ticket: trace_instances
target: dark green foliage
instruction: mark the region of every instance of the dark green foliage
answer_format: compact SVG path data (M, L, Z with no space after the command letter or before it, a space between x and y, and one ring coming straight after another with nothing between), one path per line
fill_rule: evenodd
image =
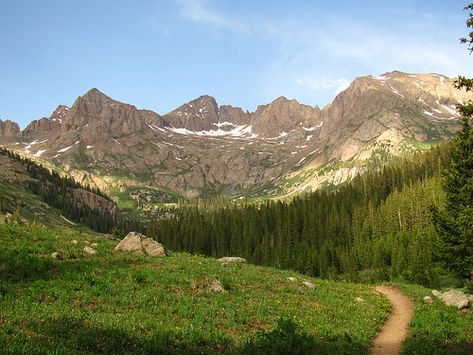
M347 333L344 338L333 338L319 339L304 333L299 329L297 324L290 319L286 319L280 318L274 330L269 332L265 331L260 331L258 336L247 343L243 348L242 354L264 354L279 355L292 354L296 355L309 354L358 354L365 353L369 350L364 346L353 341Z
M472 125L473 111L473 102L470 101L462 105L457 105L461 115L462 130L457 135L453 141L450 163L444 173L444 187L446 194L446 202L444 210L433 209L435 224L442 239L442 256L446 265L460 277L465 279L470 277L470 281L473 286L473 129ZM473 80L460 76L456 81L457 88L473 91ZM473 49L473 31L468 38L461 39L462 43L467 43L470 53ZM471 12L467 21L467 27L473 27L473 15ZM473 3L464 8L473 11Z
M160 241L170 249L181 250L218 257L228 255L243 256L253 263L293 269L311 275L327 278L342 278L354 281L373 281L384 279L402 278L428 285L437 285L438 281L435 262L438 239L432 224L429 205L440 205L444 198L439 182L442 170L449 158L449 144L443 144L424 154L418 154L411 159L359 176L335 191L322 191L300 196L290 202L276 201L267 201L258 205L243 203L238 204L217 200L183 205L173 213L170 219L157 221L158 236Z
M462 119L463 128L454 141L452 150L450 163L444 174L444 187L446 194L446 202L444 210L434 209L435 224L443 241L442 250L442 255L446 265L462 278L467 278L471 274L473 282L473 132L471 124L470 117Z

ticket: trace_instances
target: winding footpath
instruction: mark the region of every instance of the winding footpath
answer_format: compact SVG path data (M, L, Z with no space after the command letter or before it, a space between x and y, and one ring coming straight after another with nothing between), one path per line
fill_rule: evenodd
M393 306L393 311L374 340L370 355L383 355L400 354L401 350L402 342L406 337L408 333L408 329L410 321L413 315L413 301L403 293L398 287L381 285L375 288L376 291L386 296Z

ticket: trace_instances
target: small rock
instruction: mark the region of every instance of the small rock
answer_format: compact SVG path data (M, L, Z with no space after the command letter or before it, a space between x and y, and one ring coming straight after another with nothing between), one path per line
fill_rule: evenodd
M86 245L90 245L90 242L88 241L84 241L84 242Z
M306 281L305 281L301 283L305 284L304 285L311 289L315 289L316 287L316 285L310 282Z
M86 254L92 255L97 253L97 251L91 247L89 246L85 246L83 250Z
M423 297L423 301L426 303L427 303L431 304L435 302L433 301L432 297L428 296L424 296L426 297Z
M58 260L62 260L63 258L63 256L58 252L53 252L51 255L52 258Z
M241 257L223 257L217 260L224 263L232 262L245 263L247 262L247 260Z
M298 280L294 277L288 277L286 278L290 281L296 281Z
M441 299L442 295L442 292L441 292L437 290L432 290L432 294L436 297Z
M355 300L355 302L360 303L362 303L366 301L364 299L360 297L356 297Z
M95 243L91 243L91 247L97 247L98 245L98 244L94 242Z
M457 308L458 309L462 309L468 307L469 300L463 292L458 290L450 290L450 291L443 293L441 298L444 303L448 306L452 306Z
M75 240L71 240L71 244L77 245L78 243L78 241L74 239Z
M220 281L216 279L212 280L206 285L205 290L208 292L212 292L225 293L226 291Z

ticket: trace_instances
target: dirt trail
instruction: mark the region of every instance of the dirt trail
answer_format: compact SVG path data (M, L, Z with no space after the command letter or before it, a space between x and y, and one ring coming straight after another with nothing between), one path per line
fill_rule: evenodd
M391 314L379 333L374 340L371 352L372 355L382 355L400 354L402 342L407 335L408 331L408 327L413 314L413 302L410 298L403 294L399 288L392 286L386 286L382 285L375 288L377 292L381 293L387 297L393 306L393 309Z

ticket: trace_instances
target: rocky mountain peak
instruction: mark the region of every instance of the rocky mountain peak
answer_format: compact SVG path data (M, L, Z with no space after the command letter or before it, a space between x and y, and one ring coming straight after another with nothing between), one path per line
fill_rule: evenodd
M15 138L19 136L20 134L20 129L19 125L15 122L8 120L2 121L0 118L0 138Z
M37 120L33 120L25 129L22 133L22 138L26 140L30 140L34 138L43 138L48 137L52 134L59 132L63 122L68 115L70 110L68 106L64 105L59 105L52 113L49 118L43 117Z
M85 115L94 116L98 116L105 105L119 102L112 99L95 88L93 88L83 95L78 97L71 108L71 110L77 113Z
M110 101L116 101L106 95L96 88L93 88L89 90L81 97L85 100L90 101L101 101L105 102Z
M258 106L257 110L252 115L251 121L255 132L259 133L266 137L271 137L280 135L284 135L290 132L294 131L303 126L308 127L314 127L320 125L321 111L319 108L301 104L294 99L290 100L283 96L276 99L269 104Z
M185 128L194 131L207 131L211 129L213 125L219 123L219 108L216 100L212 97L207 95L203 95L181 106L175 110L165 115L164 118L170 126L177 128Z
M99 121L103 119L109 120L116 119L120 119L137 109L134 106L122 103L111 98L101 92L97 89L93 88L83 95L78 97L70 109L63 123L63 130L66 131L83 127L91 123Z
M79 97L70 109L64 105L58 106L50 117L34 121L23 131L23 145L16 139L1 139L5 145L35 156L60 162L66 168L94 175L109 175L111 171L129 175L149 185L160 186L194 197L206 189L227 186L229 195L244 192L245 188L269 182L278 184L301 173L301 185L287 188L307 189L319 186L322 180L314 170L333 160L342 162L352 160L362 164L382 147L390 154L397 155L417 147L408 142L434 142L448 138L458 129L456 103L471 99L471 94L454 89L451 78L435 74L411 74L393 71L380 75L357 78L327 106L321 109L300 103L282 96L252 112L228 105L219 106L213 97L204 95L192 100L163 116L114 100L94 88ZM18 132L18 127L2 121L0 125L0 138ZM339 182L359 171L350 169L333 177Z
M53 112L49 119L52 121L56 121L60 123L62 123L63 119L65 119L65 118L69 112L70 108L68 106L64 105L59 105Z

